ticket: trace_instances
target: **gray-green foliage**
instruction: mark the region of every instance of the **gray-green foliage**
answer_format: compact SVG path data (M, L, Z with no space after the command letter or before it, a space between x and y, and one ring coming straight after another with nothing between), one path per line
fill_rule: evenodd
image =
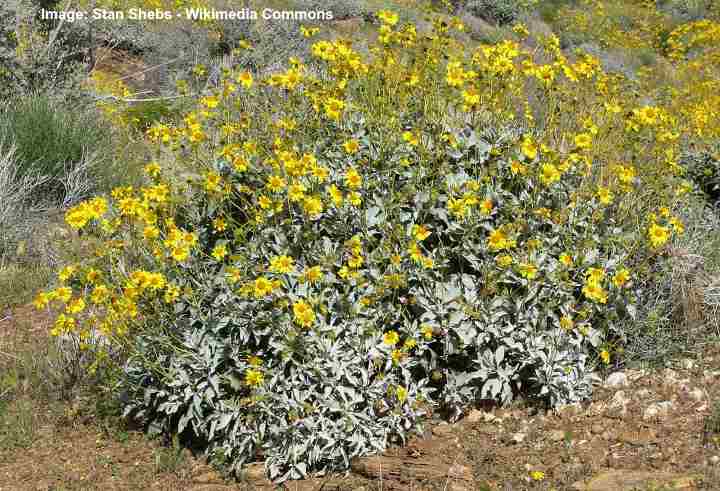
M683 164L687 168L689 177L693 179L701 191L706 195L710 202L715 203L720 203L720 145L716 145L714 149L707 149L703 151L697 151L687 152L683 157Z
M630 314L629 300L622 289L611 288L606 305L583 303L583 321L572 333L561 327L559 315L575 307L587 267L616 271L625 259L610 245L598 246L579 258L575 272L565 271L556 258L567 247L618 231L612 217L599 226L591 216L601 205L594 200L573 211L568 221L555 223L541 216L527 221L524 233L539 240L538 250L527 258L538 268L538 278L530 282L511 268L499 271L485 240L491 221L504 222L509 217L497 215L461 223L448 216L447 203L453 192L473 180L466 170L493 164L501 177L491 195L499 210L546 206L568 199L579 173L555 187L531 194L515 189L507 161L489 164L491 144L469 129L455 133L457 148L433 147L447 172L419 177L414 169L404 169L395 161L411 148L402 146L391 158L371 153L379 167L366 169L367 181L393 184L374 186L367 207L327 210L328 218L317 222L294 219L263 228L243 238L236 252L247 265L267 264L272 257L286 253L296 259L298 271L317 263L329 272L340 268L352 237L361 237L369 277L379 284L388 280L380 266L386 257L382 237L409 233L413 224L426 223L435 233L433 244L436 269L410 268L396 287L361 286L328 272L317 286L279 275L287 292L284 299L240 294L216 263L203 254L171 276L180 288L192 287L196 294L183 296L171 313L158 304L158 318L147 319L152 327L135 338L134 355L126 366L127 414L145 420L155 432L178 432L205 443L213 457L222 456L235 470L263 454L271 478L281 480L303 477L307 472L346 468L351 458L384 449L391 437L401 439L418 425L423 403L437 403L454 418L469 404L484 399L509 402L520 392L555 405L579 401L590 395L591 351L600 347L603 337L622 338L622 320ZM221 240L205 218L219 212L216 204L198 202L202 195L192 192L183 199L187 204L179 222L199 233L200 246L207 254ZM324 307L311 327L299 330L286 306L303 299ZM331 175L341 174L344 159L333 150L331 135L316 139L312 150L331 166ZM412 355L393 360L393 346L384 343L383 333L390 329L399 333L400 340L413 341ZM254 390L245 383L244 374L253 368L249 356L261 356L265 383ZM501 147L515 145L521 136L516 131L496 132L492 143ZM379 137L358 119L354 132L365 143ZM221 159L213 164L215 171L230 177L229 165ZM249 267L240 276L251 283L256 273ZM423 325L433 329L430 339L421 334ZM375 299L369 305L361 302L367 295ZM397 386L408 391L401 401Z

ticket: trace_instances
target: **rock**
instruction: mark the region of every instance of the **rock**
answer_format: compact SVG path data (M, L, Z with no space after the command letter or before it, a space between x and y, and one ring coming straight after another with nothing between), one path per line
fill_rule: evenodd
M582 405L579 403L574 403L570 404L559 406L555 409L556 414L561 417L572 417L578 415L582 413L583 409Z
M517 444L521 443L525 440L527 436L525 433L519 432L512 436L511 442Z
M555 442L559 442L565 439L565 431L561 430L553 430L549 433L549 437L551 441Z
M658 472L654 471L632 470L609 470L603 472L591 479L589 483L585 484L579 482L572 485L574 489L585 491L628 491L640 489L656 489L659 487L676 490L689 489L695 487L696 479L694 476L689 476Z
M693 401L698 402L702 401L705 397L704 391L703 390L699 388L695 388L689 392L689 396Z
M643 419L647 421L666 418L673 406L673 403L669 401L665 401L652 404L646 408L643 414Z
M623 372L614 372L608 376L605 382L605 387L624 387L628 385L628 379L627 375Z
M629 369L625 371L625 372L629 380L633 382L638 380L644 377L649 373L647 370L643 369Z
M441 422L441 423L433 427L432 432L433 435L440 437L450 436L454 432L451 426L445 422Z
M632 445L642 446L657 442L657 434L655 430L651 429L640 429L638 430L626 430L621 432L618 436L618 441L624 443Z
M626 395L624 391L620 390L615 393L609 404L608 409L608 413L613 416L621 417L625 417L627 413L627 405L629 404L630 400Z
M644 388L639 390L636 393L639 398L644 398L650 395L651 393L650 389Z
M604 426L598 423L594 423L591 427L591 433L594 434L601 434L604 430L605 429Z
M265 468L263 463L252 463L247 465L243 468L243 472L246 477L251 480L256 481L266 481L266 473Z
M484 411L476 410L472 410L465 418L466 421L470 423L476 423L482 421L484 421L484 418L486 413Z
M717 465L719 462L720 464L720 456L715 455L710 458L710 463L714 465Z

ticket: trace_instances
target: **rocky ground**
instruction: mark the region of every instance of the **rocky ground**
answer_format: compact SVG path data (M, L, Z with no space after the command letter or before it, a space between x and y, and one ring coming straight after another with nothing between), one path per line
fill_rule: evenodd
M474 409L455 425L436 420L431 421L424 436L413 439L405 448L390 448L385 454L354 461L351 473L316 478L287 484L286 490L364 490L514 490L519 489L602 490L720 489L720 410L713 416L720 393L720 348L712 348L694 358L681 360L664 369L628 369L610 374L597 387L592 401L546 413L520 405L507 408ZM37 399L30 385L39 383L28 378L14 382L25 387L9 400L0 384L0 490L51 489L169 489L178 490L275 489L263 476L262 464L251 465L241 480L230 482L200 458L193 457L187 450L167 448L137 432L107 422L78 400L61 402ZM25 308L0 318L0 354L0 379L7 386L13 366L7 361L46 341L47 320Z

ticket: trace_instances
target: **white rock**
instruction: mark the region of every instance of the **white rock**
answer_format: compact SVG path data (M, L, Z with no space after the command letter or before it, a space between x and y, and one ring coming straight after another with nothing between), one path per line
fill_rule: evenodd
M616 392L610 402L608 408L608 412L612 415L623 417L627 415L627 406L630 402L630 399L626 396L625 391L620 391Z
M480 421L485 419L485 414L487 414L483 411L477 410L472 410L465 418L466 421L470 423L476 423Z
M716 464L720 463L720 456L714 455L716 456L714 456L710 458L710 462L715 465L718 465Z
M649 389L645 388L644 388L637 391L637 396L641 398L647 397L651 392Z
M669 401L663 401L656 403L652 404L646 408L643 414L643 419L646 421L657 419L661 419L667 416L672 408L673 407L673 403Z
M689 395L692 400L698 402L702 401L705 397L705 394L703 390L699 388L695 388L689 392Z
M524 433L520 433L520 432L513 435L512 440L513 443L522 443L525 439L527 435Z
M605 382L605 387L623 387L628 385L628 380L627 375L623 372L614 372L608 376Z

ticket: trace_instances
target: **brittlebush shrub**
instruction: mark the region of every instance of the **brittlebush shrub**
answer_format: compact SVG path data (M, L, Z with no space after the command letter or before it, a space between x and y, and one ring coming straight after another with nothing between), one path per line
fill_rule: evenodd
M683 226L672 214L675 201L689 189L668 152L678 144L677 120L662 107L641 105L618 77L608 77L588 54L568 61L551 35L536 58L511 40L468 53L454 40L456 23L435 22L433 31L420 36L412 25L399 25L396 14L381 12L378 39L363 56L345 41L316 41L311 61L292 60L287 69L261 80L240 68L230 71L178 126L155 124L147 133L156 144L157 158L146 167L149 183L141 188L121 188L71 209L66 218L96 249L95 255L61 270L57 288L39 295L36 304L62 309L51 332L89 339L97 329L110 342L96 363L124 357L120 381L127 415L142 419L155 431L174 433L205 443L209 453L238 471L243 464L263 457L271 478L281 481L315 471L347 467L352 457L382 450L392 440L403 440L434 404L454 416L480 399L508 402L520 394L556 405L580 400L590 395L590 371L598 361L608 363L624 340L623 321L633 315L634 278L663 257L663 247Z

